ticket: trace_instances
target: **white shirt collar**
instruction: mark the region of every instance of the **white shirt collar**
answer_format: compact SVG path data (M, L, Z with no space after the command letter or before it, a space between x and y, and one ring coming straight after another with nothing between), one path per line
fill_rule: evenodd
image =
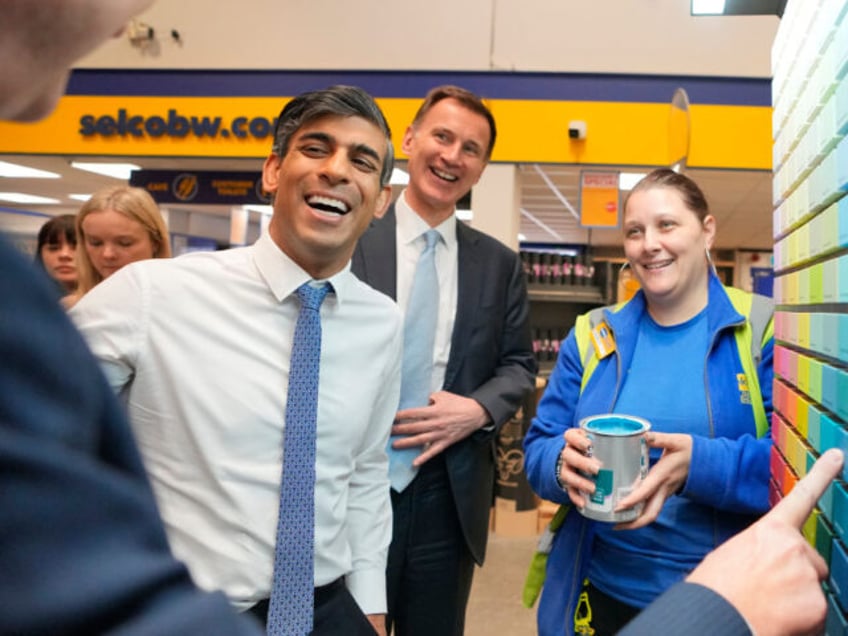
M400 243L405 245L414 241L431 228L411 207L406 199L406 190L404 190L398 198L395 205L398 233ZM456 218L455 211L440 224L434 228L438 231L444 242L451 250L456 243Z
M274 242L269 233L264 232L253 246L254 261L261 276L276 299L280 302L292 295L304 283L314 279L296 263ZM331 283L338 303L342 303L344 298L350 293L350 261L342 270L325 280Z

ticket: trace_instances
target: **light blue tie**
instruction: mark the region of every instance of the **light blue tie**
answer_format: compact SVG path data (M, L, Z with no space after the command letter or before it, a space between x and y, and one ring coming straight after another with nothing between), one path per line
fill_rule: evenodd
M405 315L404 336L400 404L400 409L424 406L428 405L431 386L435 338L439 301L439 291L435 260L436 245L440 237L436 230L430 229L424 235L426 245L419 258L413 279ZM421 451L420 447L398 450L390 447L396 436L389 439L389 475L392 488L401 493L413 479L417 471L411 464Z
M305 636L312 631L314 608L314 501L317 406L321 336L320 307L331 286L326 283L317 288L306 283L296 290L302 304L294 332L285 418L283 463L273 579L267 622L267 635L272 636Z

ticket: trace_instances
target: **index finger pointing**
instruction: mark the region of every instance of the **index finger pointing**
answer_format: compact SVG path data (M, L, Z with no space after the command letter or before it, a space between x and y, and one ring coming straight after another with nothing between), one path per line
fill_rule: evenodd
M778 518L800 529L812 511L819 499L832 481L839 473L842 467L844 459L842 451L833 447L822 454L809 471L775 507L769 514L772 518Z

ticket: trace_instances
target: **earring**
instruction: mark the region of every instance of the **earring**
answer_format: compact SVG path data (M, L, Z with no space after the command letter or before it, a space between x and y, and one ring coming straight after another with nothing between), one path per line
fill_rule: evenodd
M705 246L706 259L708 263L709 267L715 275L718 275L716 268L712 259L711 256L709 248Z

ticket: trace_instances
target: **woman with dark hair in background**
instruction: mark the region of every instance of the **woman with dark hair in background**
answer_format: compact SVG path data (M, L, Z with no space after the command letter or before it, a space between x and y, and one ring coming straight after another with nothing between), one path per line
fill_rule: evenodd
M37 246L35 260L56 283L63 296L72 293L76 290L78 281L78 273L75 256L77 244L75 225L75 215L67 214L54 217L42 225L38 233Z

